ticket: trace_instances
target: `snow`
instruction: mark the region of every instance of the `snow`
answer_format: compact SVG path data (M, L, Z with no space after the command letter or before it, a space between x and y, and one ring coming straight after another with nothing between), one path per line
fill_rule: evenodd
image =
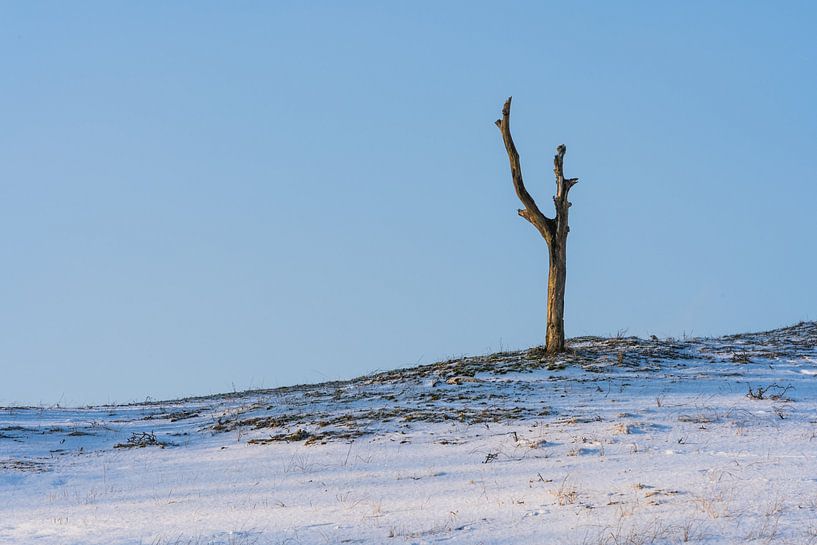
M804 323L776 331L711 339L574 338L571 353L552 361L527 351L468 358L363 377L355 380L136 405L81 408L8 407L0 410L0 544L188 544L457 543L480 544L817 543L817 323ZM143 447L123 448L129 441L151 443Z

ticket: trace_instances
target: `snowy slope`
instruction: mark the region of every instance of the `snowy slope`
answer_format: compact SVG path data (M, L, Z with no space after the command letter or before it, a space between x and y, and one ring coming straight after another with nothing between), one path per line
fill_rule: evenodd
M2 408L0 421L0 544L253 544L394 543L543 544L760 543L817 544L817 323L803 323L782 330L712 339L581 338L570 341L570 353L550 361L535 350L467 358L336 382L157 403L77 409Z

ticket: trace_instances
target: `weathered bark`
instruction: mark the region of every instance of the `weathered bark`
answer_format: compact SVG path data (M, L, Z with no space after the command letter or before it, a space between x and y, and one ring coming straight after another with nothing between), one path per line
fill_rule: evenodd
M547 302L546 353L553 354L564 351L564 301L566 281L566 244L569 231L568 218L568 211L571 204L568 200L568 193L571 187L578 182L577 178L565 179L563 171L563 161L566 150L565 145L558 145L554 160L554 171L557 189L556 194L553 198L556 213L555 218L546 217L540 210L524 185L519 157L510 132L510 114L511 98L507 98L502 110L502 118L496 121L496 125L500 129L509 159L513 183L517 195L525 208L518 210L518 214L532 224L546 241L549 251L548 291Z

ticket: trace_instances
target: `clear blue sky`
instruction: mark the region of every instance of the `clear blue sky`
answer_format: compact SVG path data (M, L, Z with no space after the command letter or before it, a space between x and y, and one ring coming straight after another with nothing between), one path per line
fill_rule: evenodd
M87 403L172 397L339 378L458 355L525 347L544 341L546 248L536 231L520 218L499 133L493 124L507 95L514 95L513 128L529 188L545 211L552 210L552 154L557 143L567 144L566 174L581 178L572 193L566 313L567 334L708 335L776 327L817 317L817 150L817 10L813 2L495 2L190 2L5 2L0 9L0 403Z

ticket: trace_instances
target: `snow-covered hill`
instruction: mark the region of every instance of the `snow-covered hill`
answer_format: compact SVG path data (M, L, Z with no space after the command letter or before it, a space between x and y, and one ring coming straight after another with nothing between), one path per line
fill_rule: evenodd
M774 331L709 339L574 338L569 353L551 361L532 350L458 359L432 365L381 373L353 380L155 403L75 409L14 407L0 409L0 544L275 544L394 543L541 544L760 543L817 544L817 323L810 322Z

